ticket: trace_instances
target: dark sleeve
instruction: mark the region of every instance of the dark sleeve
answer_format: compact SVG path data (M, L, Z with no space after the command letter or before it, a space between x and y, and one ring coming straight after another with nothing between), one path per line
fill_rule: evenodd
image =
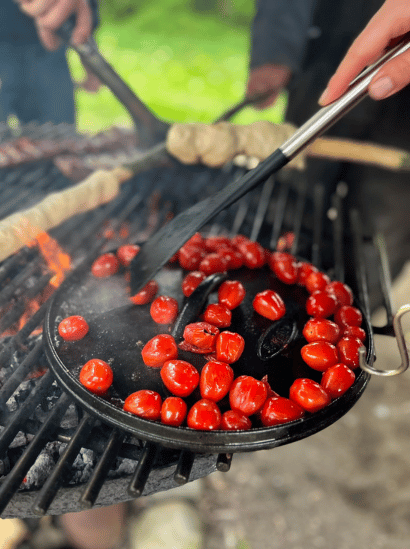
M316 0L257 0L256 11L252 26L251 49L251 58L250 65L252 69L268 63L288 66L294 73L300 68L308 38L308 33L314 11Z

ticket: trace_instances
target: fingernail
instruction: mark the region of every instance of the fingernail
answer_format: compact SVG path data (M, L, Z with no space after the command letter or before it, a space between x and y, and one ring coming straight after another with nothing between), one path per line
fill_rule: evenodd
M369 87L369 93L373 99L381 99L387 96L393 89L393 83L390 77L385 76L371 83Z
M327 99L329 95L329 91L328 88L326 88L320 97L318 101L319 105L324 105L322 104L326 103Z

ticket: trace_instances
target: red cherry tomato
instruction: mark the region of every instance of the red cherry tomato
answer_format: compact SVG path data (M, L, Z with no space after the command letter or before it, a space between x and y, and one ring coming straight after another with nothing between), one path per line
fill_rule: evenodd
M219 329L215 326L207 322L196 322L187 325L184 330L183 336L185 341L190 344L201 349L213 349L215 346L216 338L219 333Z
M92 359L85 363L80 372L79 379L82 385L86 387L91 392L98 395L103 395L111 387L113 380L113 373L111 367L105 361L98 359Z
M362 314L359 309L351 306L342 306L335 312L334 317L335 322L340 326L344 327L347 326L361 326L362 322Z
M217 402L227 395L231 386L234 376L233 370L227 363L216 361L209 361L202 369L200 377L200 391L202 398L209 399Z
M264 265L266 260L265 251L263 247L259 243L243 237L241 241L238 240L236 245L241 253L244 259L244 263L246 267L252 269L256 269L260 268Z
M93 263L91 267L91 273L96 277L100 278L112 276L114 274L118 271L120 265L118 260L116 256L112 253L105 253L96 259Z
M352 369L356 369L359 365L359 348L364 346L362 341L356 338L349 336L345 336L337 343L337 347L340 359L340 361Z
M178 348L174 338L168 334L159 334L148 341L142 350L141 354L144 362L148 367L160 368L167 360L176 359L178 355Z
M325 273L318 271L314 271L307 277L305 282L305 286L308 292L311 293L322 290L330 283L330 279Z
M299 378L295 380L290 388L289 395L290 399L300 405L305 410L312 413L316 412L328 405L331 401L330 395L317 383L311 379L303 378Z
M178 313L178 304L177 300L171 297L167 296L157 296L152 303L150 309L150 313L152 318L156 323L161 324L170 324L176 320Z
M335 311L337 307L337 299L335 295L324 291L316 291L311 294L308 298L306 302L306 309L307 313L311 316L322 318L326 318L332 315Z
M157 392L149 390L140 390L131 394L125 400L123 408L126 411L145 419L154 421L160 418L162 402L161 396Z
M66 341L77 341L81 339L88 333L89 327L87 322L82 316L78 315L73 315L62 320L59 325L58 328L59 335Z
M336 344L340 337L341 331L338 325L330 320L322 318L310 318L306 323L303 329L303 335L308 342L322 341L326 341L333 344Z
M267 389L265 383L256 379L252 376L242 375L235 379L232 384L229 393L229 400L231 408L239 411L248 416L252 415L261 409L267 397Z
M339 361L339 357L337 349L333 344L325 341L319 341L306 344L301 350L301 355L304 362L313 369L320 371L324 371L331 366L335 365Z
M186 270L197 270L202 260L205 256L206 252L203 248L197 245L191 244L186 244L179 250L178 255L179 263L182 268Z
M178 348L182 350L183 351L191 352L191 353L207 355L212 355L214 352L214 348L207 348L209 347L204 348L196 347L197 346L191 344L184 340L178 344Z
M253 306L254 310L262 316L274 321L279 319L283 317L286 312L286 308L284 303L281 297L277 293L272 290L267 289L261 292L256 295L253 301Z
M193 292L206 277L206 275L199 271L192 271L186 275L182 282L182 291L185 296L189 297Z
M295 284L298 279L298 274L299 266L297 261L295 257L289 253L285 252L273 252L270 257L269 261L269 265L272 271L274 272L278 279L287 284Z
M133 258L137 255L140 250L140 246L133 244L128 244L119 247L117 251L117 256L120 262L124 266L129 266Z
M245 343L244 339L240 334L228 331L225 331L220 333L217 337L216 342L216 360L224 362L231 364L237 361L241 356L244 349Z
M220 248L222 249L218 252L223 255L228 262L227 267L228 270L233 270L238 269L242 267L244 263L244 258L242 253L238 249L232 248Z
M285 423L299 419L303 417L306 411L298 404L289 399L279 396L277 397L271 397L266 400L260 412L260 417L261 421L264 426L271 426Z
M165 399L163 403L161 409L161 422L164 424L173 426L177 427L181 425L184 421L187 413L187 405L183 399L179 397L172 396Z
M202 233L196 232L186 243L186 245L195 245L199 246L203 248L205 247L205 240L201 234Z
M348 285L343 283L339 281L333 281L328 284L324 290L335 294L338 302L338 306L352 305L353 301L353 293L351 289Z
M252 424L251 420L247 416L236 410L228 410L222 414L220 429L223 430L237 431L238 430L248 430L251 428Z
M219 429L221 421L221 413L217 404L211 400L205 399L201 399L194 404L188 412L187 421L188 427L199 430L215 430Z
M204 320L209 323L220 328L225 328L230 326L232 318L232 314L229 308L219 303L214 303L207 306L204 312Z
M206 255L205 256L200 263L198 269L202 272L208 276L215 273L221 273L227 271L228 261L224 256L213 252Z
M148 303L152 301L158 291L158 283L154 280L152 280L147 283L143 289L133 296L130 297L130 300L136 305L143 305Z
M181 397L188 397L195 389L198 386L200 377L198 372L194 366L186 361L174 359L166 361L161 369L160 374L163 382L166 387L173 395Z
M246 294L245 288L239 281L231 280L227 280L222 283L218 290L218 302L223 305L225 305L228 309L232 310L239 306L242 302Z
M366 333L364 329L358 326L345 326L347 327L342 327L343 333L343 337L346 336L350 336L358 339L362 341L363 343L366 339Z
M305 286L307 278L314 272L318 272L318 270L315 266L310 263L306 262L301 262L299 263L298 272L298 278L297 283L300 285Z
M324 372L320 384L330 396L333 399L337 398L345 393L353 384L355 380L355 374L349 367L342 363L338 363Z
M268 375L265 375L261 380L265 385L267 389L267 396L268 398L273 397L278 397L279 395L279 394L272 390L268 380Z
M223 236L212 236L205 238L204 243L206 250L210 252L219 252L221 248L224 248L231 247L231 242L229 237Z

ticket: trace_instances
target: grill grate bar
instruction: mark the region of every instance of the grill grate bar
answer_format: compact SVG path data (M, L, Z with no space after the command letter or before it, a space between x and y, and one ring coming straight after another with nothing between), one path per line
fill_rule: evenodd
M233 455L232 453L222 453L218 455L216 466L217 470L221 472L228 472L230 469L232 461Z
M4 511L15 492L21 484L26 474L35 461L46 442L50 440L53 434L57 428L67 409L70 404L70 396L63 394L50 412L45 421L27 448L3 482L0 488L0 514Z
M272 175L265 183L262 188L259 199L258 204L257 210L255 215L251 232L250 239L256 241L258 237L264 220L269 206L269 202L275 185L275 179Z
M42 517L47 511L62 484L71 476L71 467L82 446L89 436L92 428L96 420L87 414L84 415L60 459L50 475L47 479L34 503L32 509L35 514Z
M280 187L279 194L275 208L274 220L272 230L270 241L270 246L271 250L276 249L277 245L281 232L284 222L285 213L289 195L289 185L285 183Z
M333 236L334 271L336 279L342 282L345 280L344 257L343 221L343 204L342 197L337 190L331 197L332 211L330 212L332 224Z
M174 477L175 482L179 485L183 485L187 483L190 475L195 458L195 454L188 450L182 450L180 454Z
M142 452L142 453L127 490L129 495L133 497L140 497L142 494L149 475L154 465L160 449L160 445L147 441Z
M313 196L314 207L313 220L313 232L312 255L312 262L316 267L320 268L322 263L321 251L321 242L323 226L324 191L324 184L318 183L314 185Z

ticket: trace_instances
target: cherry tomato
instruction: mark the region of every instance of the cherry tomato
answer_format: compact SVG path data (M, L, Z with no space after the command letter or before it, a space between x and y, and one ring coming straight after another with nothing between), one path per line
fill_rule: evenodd
M225 305L228 309L232 310L239 306L242 302L246 294L245 288L239 281L231 280L227 280L222 283L218 290L218 302L223 305Z
M212 236L205 238L204 243L206 250L210 252L219 252L221 248L230 248L231 246L231 242L229 237L223 236Z
M140 250L140 246L136 244L128 244L119 247L116 255L120 262L124 266L129 266L133 258L137 255Z
M254 310L262 316L274 321L279 319L283 317L286 312L286 308L284 303L281 297L275 291L268 289L261 292L256 295L253 301L253 306Z
M364 329L358 326L345 326L347 327L342 327L343 333L343 337L346 336L350 336L358 339L362 341L363 343L366 339L366 333Z
M326 341L333 344L337 343L339 339L341 334L341 330L339 326L335 323L330 320L322 318L310 318L306 323L303 329L303 335L308 342L322 341Z
M195 389L198 386L200 377L198 372L194 366L186 361L174 359L166 361L161 369L160 374L163 382L166 387L173 395L181 397L188 397Z
M238 269L242 267L244 263L244 258L242 253L238 249L232 248L221 248L219 253L223 255L227 261L227 270L233 270Z
M203 248L205 247L205 240L201 234L202 233L196 232L186 243L186 245L196 245Z
M340 361L352 369L356 369L359 365L359 348L364 346L362 341L354 337L348 336L343 336L337 344L338 354L339 352Z
M344 327L347 326L361 326L362 322L362 314L359 309L351 306L342 306L335 312L334 317L335 322L340 326Z
M184 330L183 336L185 341L190 344L201 349L214 349L215 345L216 339L219 333L219 329L215 326L207 322L196 322L187 325Z
M202 260L205 256L206 252L201 246L195 245L186 244L179 250L178 255L179 263L182 268L186 270L197 270Z
M152 301L158 291L158 283L154 280L150 280L145 286L145 287L136 294L129 299L136 305L143 305L148 303Z
M217 336L216 343L216 360L224 362L231 364L237 361L241 356L244 349L245 343L244 339L240 334L228 331L223 331Z
M113 380L113 372L109 364L102 360L98 359L92 359L85 363L80 372L79 379L82 385L86 387L91 392L98 395L103 395L111 387Z
M190 271L185 277L182 282L182 291L185 296L189 297L193 292L200 284L206 278L205 274L199 271Z
M201 399L194 404L188 412L187 421L188 427L199 430L215 430L219 429L221 421L221 413L217 404L211 400L205 399Z
M161 422L164 424L173 426L177 427L181 425L185 419L187 412L187 405L183 399L179 397L172 396L165 399L162 404L161 411Z
M219 303L214 303L207 306L204 313L204 320L209 323L220 328L225 328L230 326L232 318L232 314L230 309L223 305Z
M232 431L243 430L248 430L251 428L252 424L251 420L248 417L237 410L228 410L222 414L221 422L220 426L221 430L228 430Z
M141 354L144 362L148 367L160 368L167 360L176 359L178 355L178 348L174 338L168 334L159 334L148 341L142 350Z
M120 264L116 256L112 253L105 253L96 259L93 263L91 267L91 273L96 277L100 278L112 276L114 274L118 271Z
M223 256L217 253L212 252L206 255L205 256L200 263L198 269L202 272L208 276L212 274L217 273L226 272L228 264L228 260Z
M325 273L318 271L314 271L307 277L305 282L305 286L308 292L311 293L322 290L330 283L330 279Z
M339 281L332 281L325 287L325 291L327 291L335 294L338 302L338 306L352 305L353 301L353 293L351 289L348 285L343 283Z
M257 242L251 240L244 237L244 240L236 244L239 250L243 256L245 266L251 269L256 269L260 268L264 265L266 260L265 251L263 247Z
M308 298L306 302L306 310L309 315L320 318L326 318L332 315L335 311L337 307L337 299L335 295L324 291L314 291Z
M297 261L295 257L289 253L285 252L273 252L270 257L269 261L269 265L272 271L274 272L278 279L287 284L295 284L298 279L298 274L299 266Z
M191 352L196 354L211 355L214 353L214 348L212 347L201 348L194 345L184 340L178 344L178 348L182 350L183 351Z
M323 371L339 362L339 357L337 349L334 345L326 341L319 341L306 344L301 350L301 354L303 361L314 370Z
M279 396L279 394L272 390L268 380L268 375L265 375L261 380L265 385L267 389L267 398Z
M290 399L300 405L305 410L312 413L316 412L328 405L331 401L330 395L316 382L310 379L304 378L299 378L295 380L290 388L289 395Z
M277 397L271 397L266 400L260 412L260 416L261 421L264 426L271 426L285 423L299 419L303 417L306 411L298 404L289 399L279 396Z
M261 409L267 397L267 389L265 383L256 379L252 376L242 375L235 379L232 384L229 393L229 400L231 409L237 410L248 416L252 415Z
M171 297L167 296L157 296L152 303L150 309L150 313L152 318L156 323L161 324L170 324L176 320L178 313L178 304L177 300Z
M333 400L334 399L344 394L353 384L355 380L355 374L349 367L342 363L338 363L324 372L320 384L330 396Z
M157 392L150 390L140 390L133 393L126 398L123 407L124 410L147 420L156 420L160 418L162 402L161 396Z
M306 262L301 262L299 263L298 272L298 278L297 283L300 285L305 286L307 278L314 272L318 272L318 270L315 266L310 263Z
M231 386L234 376L233 369L226 363L218 361L209 361L203 368L201 372L199 385L202 398L209 399L217 402L227 395Z
M82 316L78 315L74 315L64 319L59 323L58 330L60 336L66 341L77 341L81 339L88 333L89 327L87 322Z

